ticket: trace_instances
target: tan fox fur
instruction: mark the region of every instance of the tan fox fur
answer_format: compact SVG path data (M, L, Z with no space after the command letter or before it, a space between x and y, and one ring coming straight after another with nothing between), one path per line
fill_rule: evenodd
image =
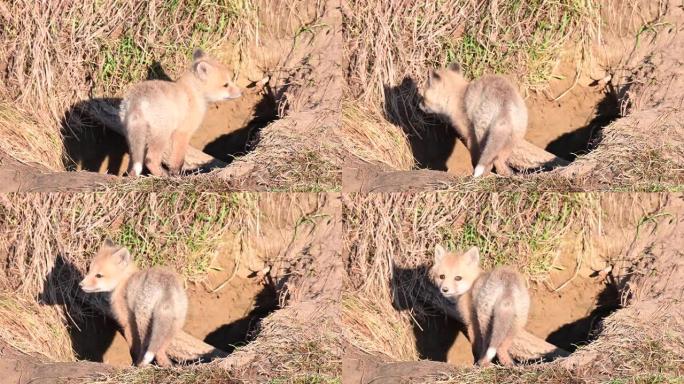
M501 364L509 366L514 364L508 350L517 333L523 329L527 321L530 302L529 294L522 276L510 267L499 267L489 272L483 272L479 265L479 251L476 246L464 253L447 252L441 245L437 245L434 254L434 263L429 272L430 279L445 297L456 303L466 322L468 336L472 344L475 361L480 365L488 365L496 355Z
M191 67L178 79L174 82L155 80L145 81L133 87L122 102L120 114L124 126L130 154L129 174L137 176L142 173L143 162L153 175L163 175L167 172L162 167L162 157L166 149L170 147L169 173L176 176L182 169L189 140L202 122L209 102L216 102L241 97L241 91L232 80L231 72L221 63L205 54L200 50L195 50Z
M170 366L171 362L165 351L175 335L184 325L188 305L186 293L176 273L160 267L155 267L142 271L138 270L128 250L108 240L106 240L91 263L88 273L80 283L82 290L89 293L100 292L111 292L110 301L112 313L122 329L130 348L134 365L148 365L154 358L160 366Z
M498 174L508 176L513 173L507 163L512 151L524 138L527 129L528 117L526 105L516 88L506 78L496 75L486 75L471 82L465 79L457 65L452 64L449 68L432 71L429 78L427 87L424 91L420 108L425 112L444 116L464 140L469 151L474 169L473 178L488 174L494 165Z

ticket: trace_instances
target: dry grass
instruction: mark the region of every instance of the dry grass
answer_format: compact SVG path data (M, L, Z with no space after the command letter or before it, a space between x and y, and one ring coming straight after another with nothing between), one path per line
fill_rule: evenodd
M515 265L531 280L543 281L556 264L555 260L562 238L582 239L598 225L599 205L596 196L588 194L569 195L512 193L508 194L395 193L387 194L353 195L345 201L345 214L344 248L348 258L345 262L349 278L348 292L343 300L343 316L348 340L363 350L382 354L400 360L414 360L417 355L414 343L406 342L412 338L411 327L416 319L432 313L419 303L419 291L424 288L423 284L435 244L441 243L452 249L463 249L476 245L481 249L485 268L504 264ZM394 305L411 310L398 312Z
M369 109L360 107L354 103L348 102L343 106L342 115L341 139L346 150L364 160L372 163L385 165L398 170L410 170L414 168L415 161L405 133Z
M337 191L341 189L342 154L338 140L333 134L337 127L335 122L331 122L329 115L338 113L335 111L290 114L289 119L276 122L263 131L258 146L225 169L228 173L244 164L249 166L256 165L250 172L249 177L241 179L248 185L250 190L301 192ZM220 170L214 175L210 174L207 179L227 177L226 181L230 186L233 176L225 176L224 170ZM236 185L233 181L232 188L245 188L245 185Z
M387 91L399 85L406 79L416 85L422 84L429 70L455 61L461 63L469 76L478 76L486 72L508 73L519 79L524 89L542 87L550 78L559 58L561 49L567 42L577 42L581 48L594 34L599 25L598 6L594 1L516 2L477 2L461 0L452 0L437 2L417 2L404 0L382 1L355 1L351 0L345 13L345 37L348 42L345 53L349 63L348 78L350 96L364 104L383 110L393 119L402 118L408 108L408 120L415 121L415 110L405 105L415 105L415 88L406 86L394 95Z
M60 320L61 316L60 310L53 306L40 305L34 300L19 296L12 293L0 292L0 336L0 340L16 350L30 355L41 356L53 361L75 361L74 353L71 348L71 340L67 330ZM50 348L44 347L50 344Z
M354 346L369 354L381 354L395 361L414 361L419 359L413 335L412 324L414 320L409 313L396 311L392 306L391 290L384 287L372 295L362 295L352 291L346 291L342 298L342 321L344 325L342 333L344 338L352 342Z
M578 172L585 182L581 183L590 188L603 188L607 186L616 190L643 191L651 192L664 191L681 191L684 187L684 171L682 165L684 158L684 125L682 121L683 114L676 110L650 110L635 116L628 116L604 128L599 149L581 157L573 165L573 172ZM571 173L570 177L577 177Z
M0 243L0 248L7 252L5 267L14 290L21 294L29 295L38 291L58 258L63 259L82 272L106 236L132 250L137 262L143 267L162 264L172 266L190 280L200 279L207 273L219 239L229 230L240 234L253 226L256 197L248 194L234 194L224 195L175 193L171 194L129 193L125 194L88 194L18 195L2 200L3 215L0 219L7 229ZM59 292L67 297L74 296L74 291ZM64 282L66 286L75 289L73 282Z

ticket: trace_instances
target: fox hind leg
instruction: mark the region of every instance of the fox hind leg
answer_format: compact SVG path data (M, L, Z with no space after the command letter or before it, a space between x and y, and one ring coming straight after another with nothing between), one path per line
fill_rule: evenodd
M145 158L145 164L151 173L156 176L162 176L166 175L166 171L162 168L162 162L163 152L165 148L165 144L164 141L158 138L150 139L148 146L147 151Z
M185 156L189 142L189 138L188 134L184 132L174 131L171 137L172 149L171 157L169 166L170 174L175 175L179 175L181 172L184 164Z
M494 162L494 166L498 175L508 177L513 175L512 169L507 164L509 158L512 152L512 143L509 143L503 147L496 158Z

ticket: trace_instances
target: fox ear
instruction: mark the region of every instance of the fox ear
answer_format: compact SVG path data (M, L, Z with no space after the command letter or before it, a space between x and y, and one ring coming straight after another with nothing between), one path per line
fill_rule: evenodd
M449 70L454 71L459 73L461 72L461 68L459 64L455 62L453 62L449 64L448 68Z
M205 54L203 50L198 48L199 49L195 49L193 53L193 60L198 60L201 58L205 56Z
M446 252L445 248L440 244L435 245L434 256L434 260L435 264L436 264L440 263L443 259L446 253Z
M208 62L204 61L197 61L193 66L194 71L198 78L202 80L206 80L207 79L210 68L210 64Z
M109 238L105 238L104 243L103 241L103 246L108 247L117 247L117 245L114 241Z
M463 255L467 257L468 257L469 263L472 264L479 264L480 259L479 250L477 246L473 246Z
M112 255L113 259L118 261L118 263L123 265L127 265L133 260L129 251L126 247L120 247L119 249L115 251Z

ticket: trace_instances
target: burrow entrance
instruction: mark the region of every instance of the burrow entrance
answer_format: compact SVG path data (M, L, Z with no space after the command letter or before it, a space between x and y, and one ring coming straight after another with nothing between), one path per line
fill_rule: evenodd
M257 91L253 83L244 88L243 96L237 99L219 103L210 104L202 124L191 138L190 145L228 164L238 157L246 154L258 144L259 131L270 123L278 118L278 110L276 97L271 89L267 86ZM123 176L127 170L129 158L127 144L124 137L108 128L91 115L91 104L106 102L117 109L121 101L119 98L85 100L74 105L63 115L61 131L65 156L64 164L65 170L76 171L81 170ZM160 69L149 71L148 79L169 80L171 79ZM201 173L207 169L198 169Z
M218 257L212 265L218 270L210 272L206 282L198 283L188 283L186 290L189 303L188 313L183 330L192 336L228 353L254 339L258 334L260 320L279 308L278 293L273 283L268 276L242 277L233 273L234 262L227 252ZM122 367L131 366L132 361L128 347L115 321L100 313L79 324L71 324L69 328L73 348L78 359L105 363Z

